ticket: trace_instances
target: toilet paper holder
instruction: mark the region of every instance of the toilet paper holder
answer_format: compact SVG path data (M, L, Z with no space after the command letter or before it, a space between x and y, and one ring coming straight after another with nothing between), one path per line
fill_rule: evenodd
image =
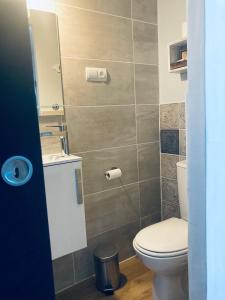
M122 176L122 172L120 168L116 167L112 167L110 170L105 172L104 174L107 180L110 180L120 178ZM110 171L115 171L113 170L118 170L118 172L119 173L115 174L116 173L112 174L113 172Z

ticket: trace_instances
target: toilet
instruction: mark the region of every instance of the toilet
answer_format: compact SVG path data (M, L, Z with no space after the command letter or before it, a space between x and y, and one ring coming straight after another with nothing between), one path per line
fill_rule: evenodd
M133 242L133 246L136 253L139 258L147 268L151 269L153 273L153 300L188 300L188 221L187 184L187 170L186 161L177 162L177 169L178 189L181 219L175 218L171 218L145 228L140 231L136 236Z

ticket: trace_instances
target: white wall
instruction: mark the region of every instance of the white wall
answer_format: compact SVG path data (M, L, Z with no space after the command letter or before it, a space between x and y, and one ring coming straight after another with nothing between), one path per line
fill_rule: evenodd
M177 102L181 102L185 101L186 95L187 82L186 78L181 78L180 74L168 73L168 45L169 43L177 40L182 39L182 26L183 22L186 22L186 0L158 0L158 22L159 44L159 75L160 97L160 104Z

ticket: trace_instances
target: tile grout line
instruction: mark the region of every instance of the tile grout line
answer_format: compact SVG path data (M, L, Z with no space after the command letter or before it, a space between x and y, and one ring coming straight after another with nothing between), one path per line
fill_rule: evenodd
M122 146L109 147L97 149L95 149L87 151L79 151L69 153L72 155L78 155L79 157L79 154L83 154L95 152L99 152L104 151L118 149L125 148L135 146L139 146L140 144L140 146L144 145L155 144L159 143L159 141L156 141L152 142L143 143L135 144L137 143L133 144L130 144Z
M160 177L151 177L153 178L148 178L143 180L131 182L132 183L122 184L124 185L119 185L116 187L111 188L99 191L93 193L89 193L85 194L84 192L84 197L90 196L93 195L99 194L110 191L123 188L123 187L127 187L133 185L135 185L141 183L152 181L158 179L160 179Z
M132 18L132 0L131 1L131 16L129 17L127 17L110 13L98 10L90 9L81 7L74 5L67 4L63 2L59 2L59 0L57 4L59 7L60 5L63 6L70 8L72 8L85 11L88 12L104 15L119 18L124 19L128 21L131 21L132 19L137 22L140 22L148 24L154 26L158 26L158 23L154 23L146 21L145 21L138 19Z
M133 65L133 85L134 91L135 109L135 116L136 134L136 150L137 168L138 182L140 181L139 159L138 137L138 129L137 110L137 102L136 83L136 77L135 70L136 72L135 63L135 58L134 39L134 22L132 17L133 15L133 0L131 0L131 19L132 37L132 47ZM141 230L141 201L140 184L138 183L138 187L139 205L139 227Z
M135 105L138 106L157 106L158 108L158 104L153 104L149 103L143 104L137 104L133 103L131 104L116 104L100 105L69 105L69 104L67 105L63 105L63 108L70 108L74 109L79 108L96 108L109 107L107 108L114 107L134 107Z
M132 64L135 62L131 61L115 60L108 59L92 58L79 57L73 56L63 56L62 54L62 59L80 60L95 61L116 63ZM156 64L143 63L136 62L134 63L138 65L142 65L158 67L158 65Z

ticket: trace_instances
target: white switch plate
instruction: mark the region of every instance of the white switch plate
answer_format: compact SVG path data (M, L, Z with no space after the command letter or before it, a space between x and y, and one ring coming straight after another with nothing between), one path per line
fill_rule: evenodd
M107 82L107 72L106 68L94 68L86 67L86 80L90 82Z

